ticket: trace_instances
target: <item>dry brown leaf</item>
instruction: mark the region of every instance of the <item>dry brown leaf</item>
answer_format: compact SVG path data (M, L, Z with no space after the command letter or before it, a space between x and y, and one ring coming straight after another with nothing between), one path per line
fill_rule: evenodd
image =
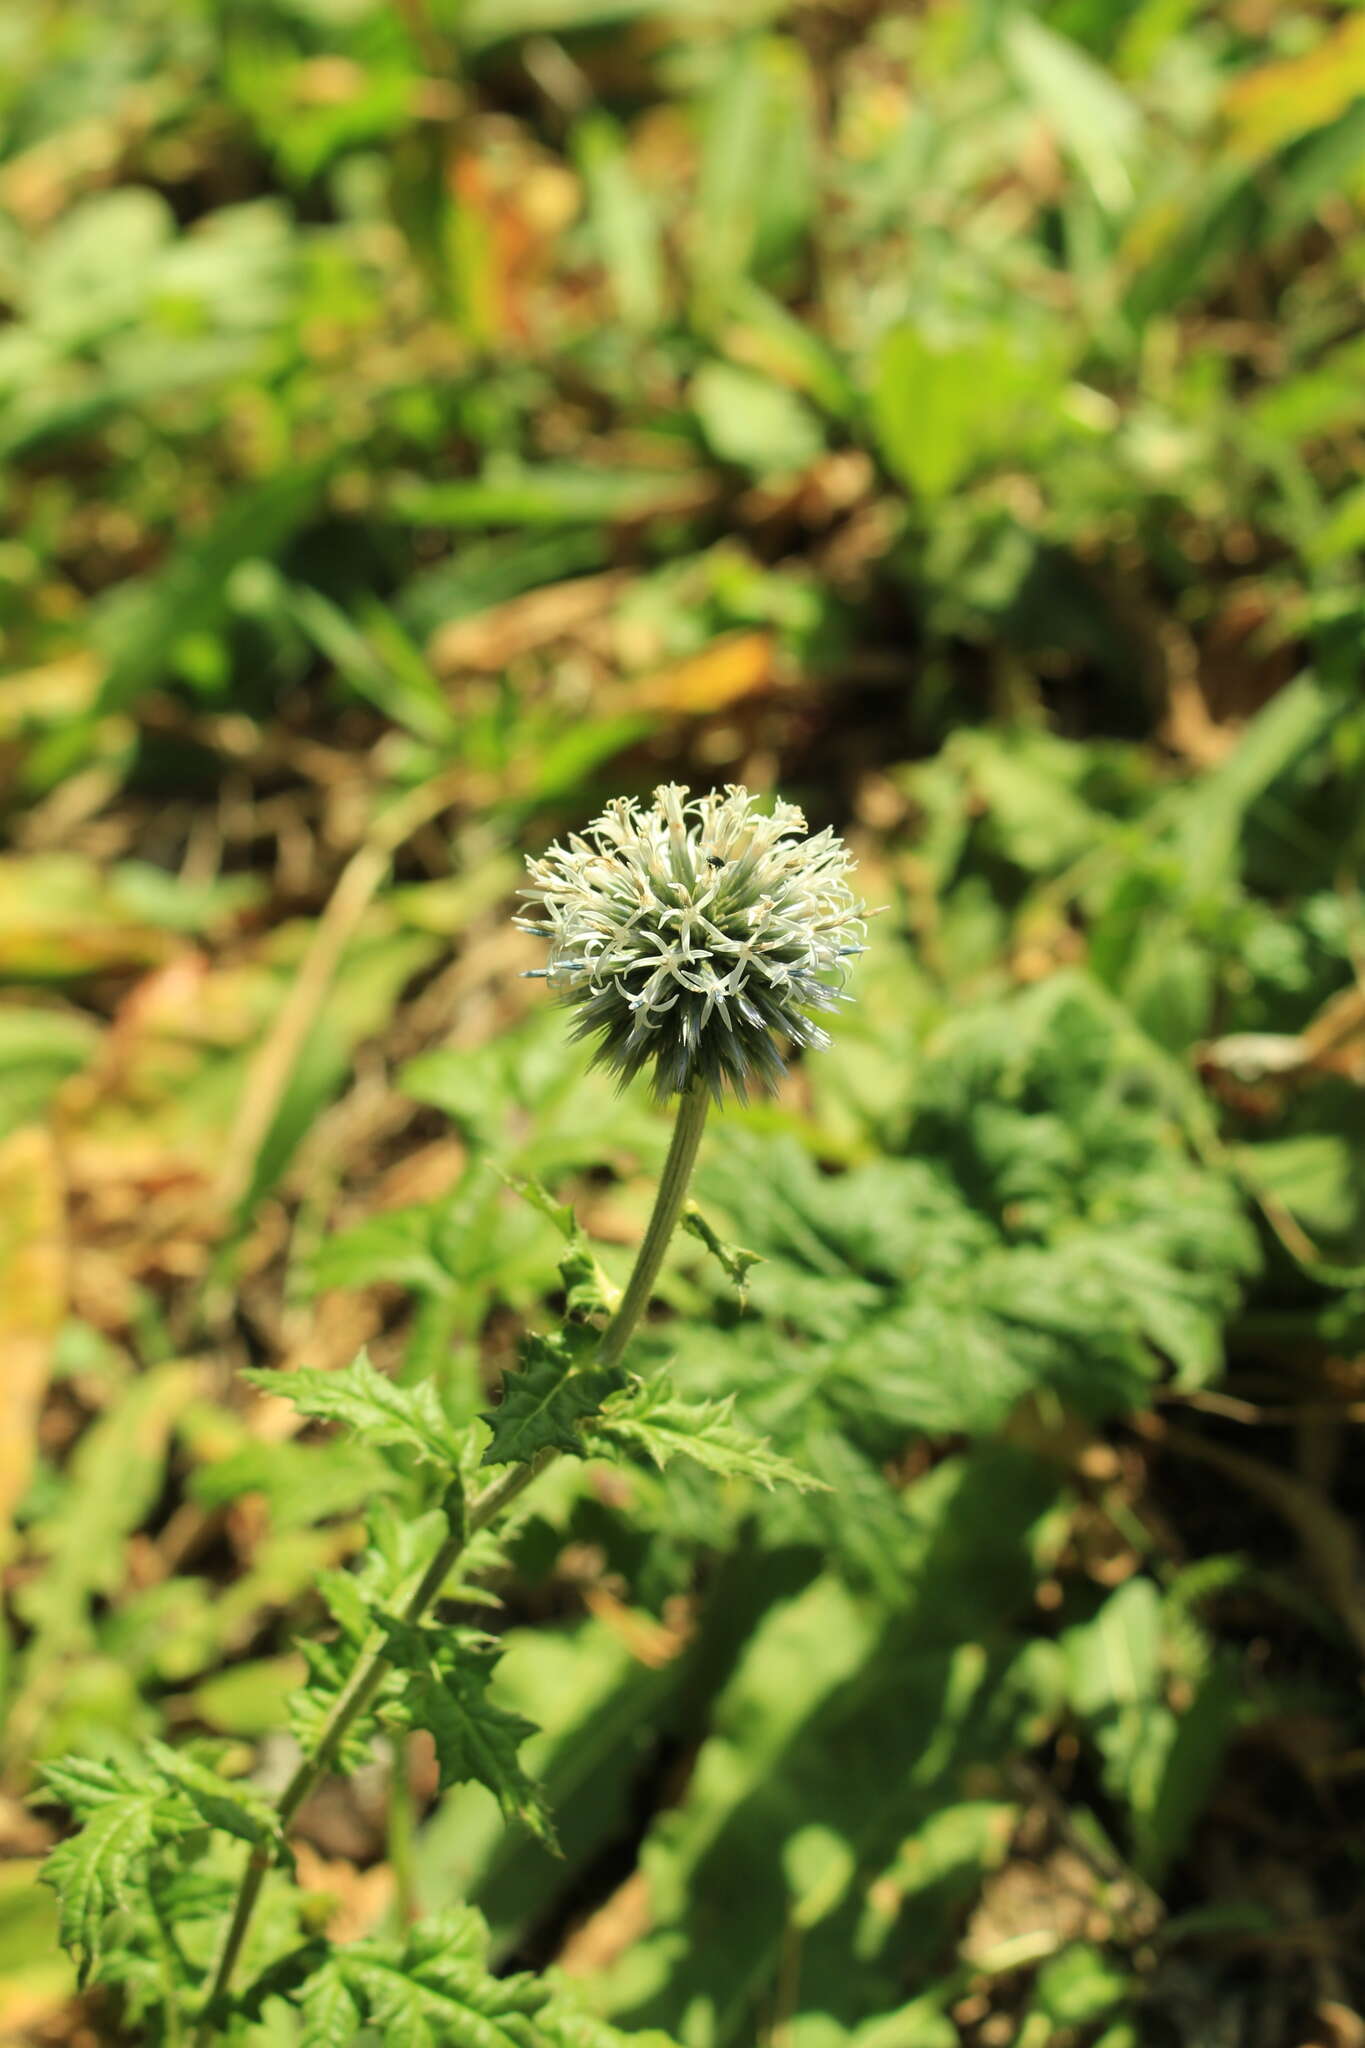
M586 1587L582 1596L590 1612L620 1640L631 1656L651 1669L662 1668L674 1660L687 1645L691 1632L687 1627L672 1628L656 1621L648 1615L623 1603L603 1586Z
M1039 1861L1017 1857L987 1876L962 1940L962 1954L968 1962L980 1962L1006 1943L1033 1936L1051 1937L1058 1947L1084 1936L1100 1889L1095 1871L1071 1848L1057 1844Z
M388 1864L379 1864L363 1871L344 1858L327 1858L305 1841L295 1843L296 1873L303 1892L329 1895L337 1902L327 1924L328 1938L339 1943L351 1942L375 1930L387 1912L394 1894L394 1874Z
M66 1309L67 1286L64 1196L60 1167L52 1134L40 1126L25 1126L0 1143L0 1345L5 1359L0 1379L0 1557L7 1551L12 1533L12 1517L26 1489L33 1465L37 1425L50 1371L52 1347Z
M652 1917L648 1877L637 1869L602 1906L570 1934L556 1961L569 1976L587 1977L609 1967L650 1931Z
M1298 1034L1249 1033L1233 1034L1201 1047L1201 1057L1208 1066L1227 1072L1246 1082L1273 1076L1292 1076L1309 1070L1337 1074L1353 1082L1365 1085L1365 988L1354 982L1328 999L1304 1031Z
M581 629L609 611L629 579L622 571L608 571L541 587L438 629L429 643L426 656L436 672L446 674L462 670L500 671L511 661Z

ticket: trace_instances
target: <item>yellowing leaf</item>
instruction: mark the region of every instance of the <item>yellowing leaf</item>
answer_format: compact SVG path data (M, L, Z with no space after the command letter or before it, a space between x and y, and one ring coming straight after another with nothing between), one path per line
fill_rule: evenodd
M633 703L647 710L698 715L719 710L737 701L770 688L773 678L774 635L764 630L732 635L715 642L699 654L673 663L636 682L631 693Z
M48 1380L52 1346L64 1313L66 1297L65 1244L62 1188L54 1143L48 1131L31 1125L15 1132L0 1146L0 1345L5 1357L0 1379L0 1557L8 1547L11 1518L25 1491L32 1469L37 1421Z
M1257 157L1269 155L1298 138L1337 121L1365 91L1365 16L1357 15L1338 24L1314 49L1295 57L1269 63L1237 77L1226 94L1224 104L1235 146L1240 152Z

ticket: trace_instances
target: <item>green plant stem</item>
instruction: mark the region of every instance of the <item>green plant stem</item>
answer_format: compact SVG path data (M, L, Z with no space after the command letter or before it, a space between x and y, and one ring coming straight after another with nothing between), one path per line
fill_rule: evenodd
M414 1865L415 1807L411 1757L407 1735L399 1731L390 1738L390 1766L387 1792L386 1835L387 1857L394 1881L395 1916L400 1929L411 1925L419 1916Z
M649 1301L665 1253L683 1207L707 1114L708 1096L696 1086L680 1097L673 1134L649 1221L628 1284L596 1354L597 1363L617 1363ZM389 1668L383 1633L376 1632L362 1651L331 1707L313 1754L301 1760L279 1797L276 1813L283 1833L328 1769L350 1729L371 1704ZM552 1449L525 1463L510 1467L469 1503L467 1514L451 1516L449 1532L399 1612L402 1622L416 1625L436 1596L471 1537L490 1524L558 1454ZM213 2011L229 1988L267 1874L276 1857L268 1846L252 1849L225 1934L195 2038L195 2048L208 2048L214 2037Z
M596 1360L599 1365L616 1365L650 1299L669 1242L681 1215L706 1119L709 1097L698 1085L680 1097L673 1136L661 1176L651 1217L622 1300L604 1335Z

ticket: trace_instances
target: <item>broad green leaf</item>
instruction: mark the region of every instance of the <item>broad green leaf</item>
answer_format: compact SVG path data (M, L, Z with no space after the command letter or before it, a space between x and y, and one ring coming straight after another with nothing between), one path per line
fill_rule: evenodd
M1133 1987L1132 1977L1091 1944L1082 1942L1073 1944L1041 1965L1034 1990L1034 2004L1058 2028L1090 2027L1112 2012Z
M56 1089L90 1062L100 1043L100 1032L92 1020L75 1011L10 1003L0 1006L0 1139L25 1122L42 1115Z
M1133 1814L1134 1862L1147 1881L1161 1885L1173 1862L1186 1851L1191 1834L1217 1790L1227 1749L1245 1715L1246 1703L1239 1675L1231 1659L1223 1656L1199 1683L1193 1699L1176 1718L1154 1782L1142 1786Z
M1056 375L1045 362L1034 361L1006 328L984 334L939 332L908 322L887 332L877 352L870 395L872 420L878 447L889 469L915 493L930 501L940 498L1007 446L1024 407L1044 404L1047 387L1058 388Z
M791 1935L793 1898L771 1880L799 1831L824 1828L841 1847L821 1860L818 1884L800 1853L794 1866L803 1883L803 1983L826 1933L831 1946L826 1995L849 2024L903 2001L903 1945L924 1922L929 1900L911 1895L886 1931L881 1954L848 1972L853 1941L867 1942L867 1891L904 1839L968 1783L977 1760L1038 1737L1055 1722L1062 1699L1055 1649L1015 1636L1010 1623L1026 1610L1032 1571L1027 1549L1051 1490L1023 1464L1006 1469L991 1458L950 1462L919 1508L918 1561L903 1552L906 1604L893 1617L825 1574L766 1616L751 1636L719 1701L680 1808L657 1818L643 1850L654 1924L607 1979L608 2008L622 2025L652 2024L726 2044L751 2038L752 2014ZM936 1938L943 1941L954 1902L948 1896Z
M1105 1785L1128 1809L1135 1863L1144 1878L1160 1881L1214 1790L1224 1751L1243 1705L1233 1669L1220 1657L1212 1660L1203 1645L1194 1666L1195 1686L1192 1702L1178 1714L1167 1701L1167 1679L1182 1634L1196 1628L1181 1601L1165 1601L1150 1578L1135 1576L1111 1594L1091 1620L1068 1629L1061 1640L1068 1666L1070 1695L1102 1757Z
M692 266L694 299L700 324L709 329L725 314L734 288L750 275L761 275L792 260L808 227L813 199L814 84L805 52L792 36L739 37L704 102Z
M739 1131L716 1135L698 1177L703 1201L714 1202L765 1258L751 1279L754 1316L728 1332L722 1352L707 1329L683 1324L670 1333L674 1384L683 1399L738 1392L740 1412L785 1455L797 1455L817 1416L836 1420L863 1450L885 1458L913 1431L991 1431L1027 1396L1048 1387L1086 1414L1116 1413L1139 1404L1168 1361L1187 1385L1209 1379L1221 1360L1223 1324L1256 1257L1255 1241L1231 1178L1190 1158L1103 997L1082 981L1058 976L1014 998L961 1009L923 1060L904 1158L882 1158L838 1175L822 1174L798 1144Z
M222 1735L261 1739L286 1723L290 1696L298 1689L303 1673L303 1661L293 1652L281 1656L260 1658L226 1666L198 1684L183 1697L197 1722Z
M824 440L818 421L798 396L756 372L718 361L704 365L693 379L688 396L706 441L715 456L761 477L801 470L823 452Z
M356 1513L382 1493L396 1491L402 1480L371 1444L340 1439L323 1445L286 1440L272 1441L256 1438L195 1470L188 1485L192 1498L208 1506L220 1506L255 1492L267 1500L274 1529L317 1526L331 1517Z
M1236 1147L1233 1155L1249 1186L1283 1204L1315 1236L1338 1237L1349 1231L1360 1215L1359 1154L1353 1138L1331 1130L1313 1130Z
M319 1248L313 1264L313 1276L319 1289L339 1287L361 1288L378 1282L403 1286L423 1294L440 1295L450 1292L454 1281L433 1247L433 1216L431 1208L424 1206L373 1215L330 1238Z
M58 1900L42 1884L39 1860L15 1856L0 1864L0 1999L6 2001L10 2010L55 2011L65 2007L75 1991L75 1971L62 1949L59 1933L60 1911Z
M32 1552L44 1560L44 1569L21 1589L19 1607L37 1635L28 1652L34 1667L48 1654L74 1649L89 1636L91 1600L114 1591L125 1572L125 1538L138 1526L162 1490L172 1427L199 1394L202 1374L196 1365L172 1359L145 1371L83 1435L69 1464L67 1482L48 1513L36 1519L30 1538Z

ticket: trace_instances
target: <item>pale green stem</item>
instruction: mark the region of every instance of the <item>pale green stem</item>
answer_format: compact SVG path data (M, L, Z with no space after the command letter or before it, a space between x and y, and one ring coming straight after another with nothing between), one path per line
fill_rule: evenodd
M603 1336L595 1361L609 1366L618 1362L649 1301L667 1246L681 1214L707 1114L708 1098L696 1085L679 1098L675 1126L649 1223L622 1299ZM276 1814L285 1830L328 1769L350 1729L371 1704L389 1667L382 1634L376 1634L362 1651L332 1705L314 1751L301 1760L279 1797ZM467 1515L452 1514L449 1532L399 1613L404 1624L418 1623L441 1588L470 1538L490 1524L558 1454L552 1449L524 1464L510 1467L470 1502ZM213 2009L228 1991L274 1853L265 1846L251 1852L222 1945L195 2038L195 2048L208 2048L214 2037Z
M413 1854L416 1816L410 1752L406 1733L398 1732L389 1739L390 1763L386 1820L387 1854L394 1881L394 1898L396 1918L400 1927L408 1927L419 1917Z

